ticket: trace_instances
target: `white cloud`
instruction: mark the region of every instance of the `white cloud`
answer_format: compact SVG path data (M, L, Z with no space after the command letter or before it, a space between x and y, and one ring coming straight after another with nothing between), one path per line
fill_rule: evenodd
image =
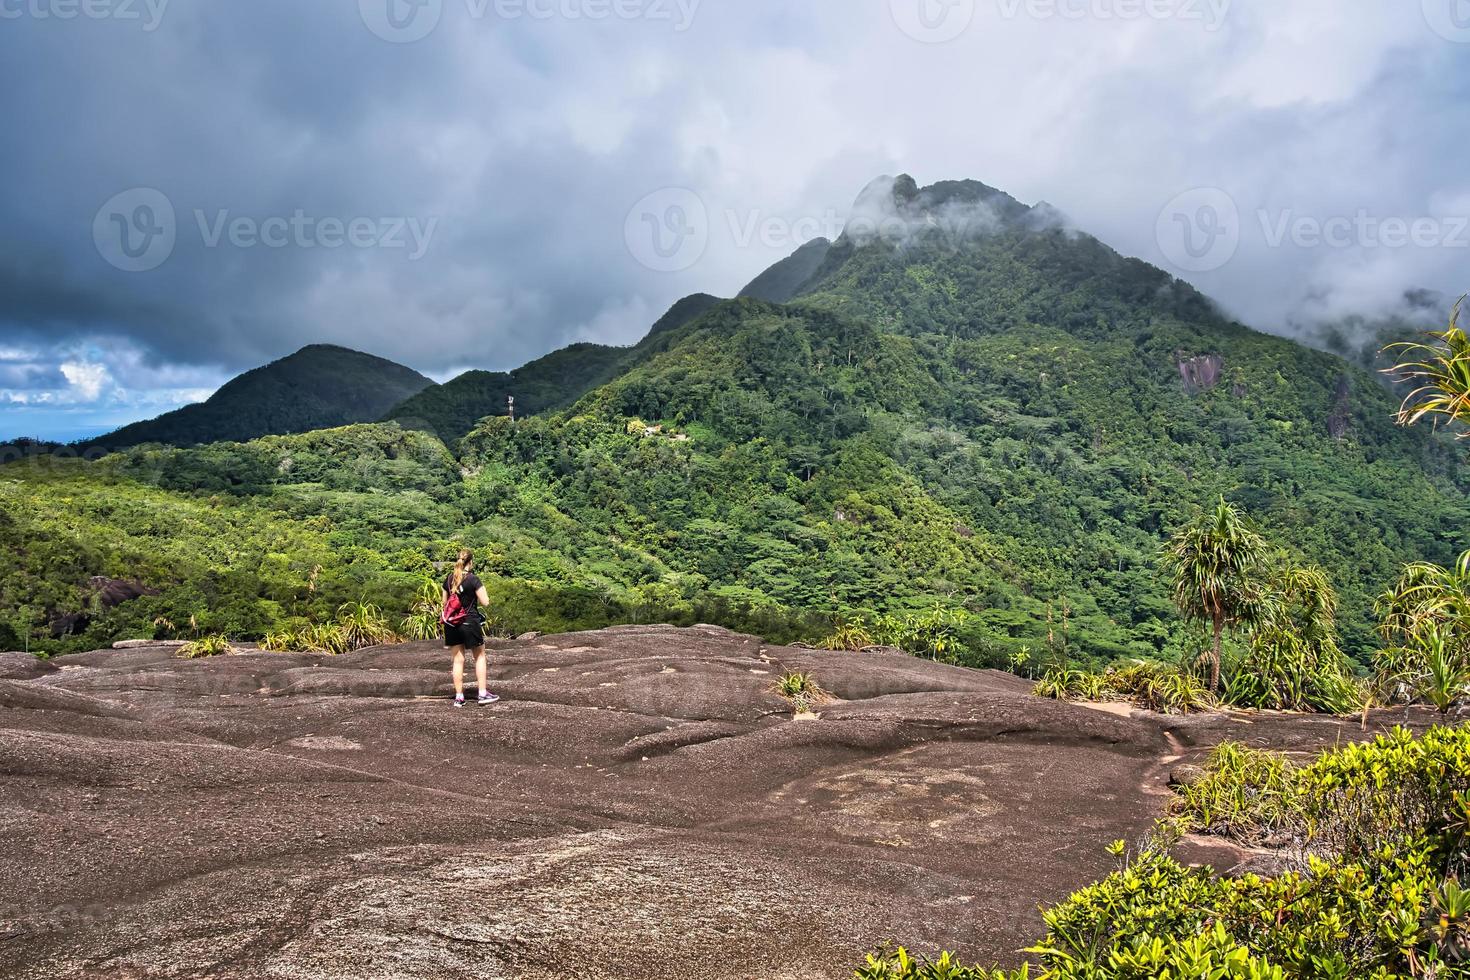
M70 384L74 398L79 401L88 402L96 402L101 396L104 388L111 380L106 368L100 364L70 361L59 364L59 370Z

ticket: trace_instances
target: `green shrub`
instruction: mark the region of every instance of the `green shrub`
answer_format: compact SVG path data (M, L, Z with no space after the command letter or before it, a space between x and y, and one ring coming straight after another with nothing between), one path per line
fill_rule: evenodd
M824 649L838 651L858 651L877 645L877 641L860 616L849 621L838 621L832 633L822 640L819 645Z
M854 980L1007 980L1012 976L1021 980L1029 974L1024 970L1011 976L1003 971L962 966L948 953L943 954L936 960L913 959L905 948L900 948L891 954L870 955L865 966L856 971Z
M1063 700L1081 700L1092 701L1115 700L1129 701L1147 709L1166 714L1181 714L1208 709L1214 705L1203 684L1192 674L1177 667L1150 661L1133 661L1098 673L1055 666L1047 670L1033 691L1039 696Z
M442 610L444 595L441 585L433 579L426 579L422 584L415 602L408 615L401 624L401 632L406 639L422 641L437 639L443 635Z
M1401 728L1365 744L1334 748L1306 766L1294 766L1280 756L1226 744L1215 750L1203 781L1182 791L1176 819L1183 825L1251 842L1273 827L1292 836L1310 851L1300 869L1269 880L1253 874L1233 878L1183 865L1154 849L1042 914L1047 936L1027 951L1041 965L1040 980L1400 980L1467 980L1470 976L1470 894L1462 885L1470 856L1470 729L1436 727L1418 739ZM1029 969L1013 973L959 966L951 957L917 962L903 952L873 957L855 975L860 980L1023 980Z
M1215 748L1206 764L1204 776L1193 784L1179 788L1173 811L1185 828L1211 834L1230 837L1248 844L1258 843L1301 821L1302 807L1294 767L1280 754L1252 749L1235 742L1223 742Z
M808 711L830 697L819 685L814 675L798 672L786 672L774 685L775 692L790 701L797 712Z
M188 643L179 650L178 657L184 659L205 659L229 654L233 649L228 639L221 635L210 635L195 640Z

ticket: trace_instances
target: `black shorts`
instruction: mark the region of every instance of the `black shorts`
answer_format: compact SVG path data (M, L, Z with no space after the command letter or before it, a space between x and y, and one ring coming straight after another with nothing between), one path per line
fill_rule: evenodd
M445 624L445 644L446 648L462 646L468 649L478 649L484 645L483 623L477 618L472 617L464 623L457 625Z

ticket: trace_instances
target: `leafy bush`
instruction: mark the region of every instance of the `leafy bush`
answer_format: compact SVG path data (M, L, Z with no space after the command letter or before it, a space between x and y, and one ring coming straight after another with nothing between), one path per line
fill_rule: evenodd
M854 980L1007 980L1011 977L1022 980L1029 974L1024 968L1019 974L1010 975L1002 971L963 966L956 961L951 954L945 953L934 961L912 958L906 949L900 948L890 954L870 955L865 966L856 971Z
M1294 768L1281 754L1252 749L1235 742L1223 742L1215 748L1206 764L1203 777L1190 785L1179 787L1173 810L1183 826L1196 831L1230 837L1248 844L1258 844L1301 820L1302 805Z
M838 651L859 651L877 645L877 641L872 633L868 629L862 617L857 617L849 621L838 620L832 633L822 640L819 645L824 649Z
M402 635L410 640L423 641L437 639L443 635L442 611L444 594L441 585L433 579L426 579L422 585L408 616L402 621L401 628Z
M798 672L788 672L775 682L774 689L776 693L792 702L794 709L798 712L808 711L830 697L819 685L814 675Z
M1387 848L1404 851L1413 842L1425 842L1449 875L1470 871L1466 850L1470 808L1470 728L1435 727L1418 739L1401 727L1363 744L1352 743L1326 752L1306 766L1297 766L1280 754L1250 749L1233 743L1222 743L1209 758L1203 779L1181 789L1173 810L1183 828L1224 835L1252 845L1267 836L1283 834L1315 853L1363 861Z
M378 606L359 601L342 605L338 610L336 624L340 629L348 652L373 646L401 643L403 639L390 625Z
M227 655L232 652L232 647L228 639L221 635L210 635L195 640L188 643L179 650L178 657L184 659L204 659Z
M1224 699L1234 705L1251 708L1316 711L1342 715L1351 713L1362 706L1362 696L1351 678L1347 662L1338 645L1336 625L1337 597L1324 572L1316 566L1299 566L1279 557L1264 591L1245 655L1236 663Z
M1461 885L1470 857L1466 835L1470 820L1470 729L1436 728L1417 739L1401 728L1369 743L1330 750L1308 765L1295 768L1281 757L1222 744L1210 761L1204 781L1184 790L1178 811L1184 824L1251 841L1271 827L1284 828L1311 848L1301 869L1267 880L1253 874L1233 879L1183 865L1156 850L1147 850L1113 874L1042 913L1047 935L1027 951L1041 964L1040 980L1288 980L1463 980L1470 977L1470 894ZM902 949L897 955L871 956L855 977L864 980L1021 980L1029 976L1028 967L1014 973L959 966L948 956L932 962L912 960Z
M267 634L261 645L263 649L273 652L308 652L340 655L373 646L403 643L403 637L393 630L379 608L369 603L355 602L341 605L334 621L320 624L308 624Z
M1386 646L1376 657L1376 681L1382 691L1402 691L1408 698L1430 702L1444 714L1470 697L1470 552L1465 552L1454 566L1446 568L1428 563L1417 563L1406 566L1396 586L1379 598L1378 609L1383 618L1381 630Z
M1146 709L1166 714L1182 714L1210 708L1214 703L1200 681L1194 675L1175 666L1149 661L1134 661L1098 673L1055 666L1045 673L1034 690L1037 695L1062 700L1077 699L1091 701L1116 700L1130 701Z

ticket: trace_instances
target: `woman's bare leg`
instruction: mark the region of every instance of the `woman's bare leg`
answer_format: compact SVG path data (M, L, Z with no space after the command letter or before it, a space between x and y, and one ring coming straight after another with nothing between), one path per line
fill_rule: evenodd
M487 679L487 652L486 647L482 646L475 651L475 669L480 693L488 692Z
M463 698L464 665L464 657L465 651L463 646L452 647L453 659L452 675L456 694L459 698Z

